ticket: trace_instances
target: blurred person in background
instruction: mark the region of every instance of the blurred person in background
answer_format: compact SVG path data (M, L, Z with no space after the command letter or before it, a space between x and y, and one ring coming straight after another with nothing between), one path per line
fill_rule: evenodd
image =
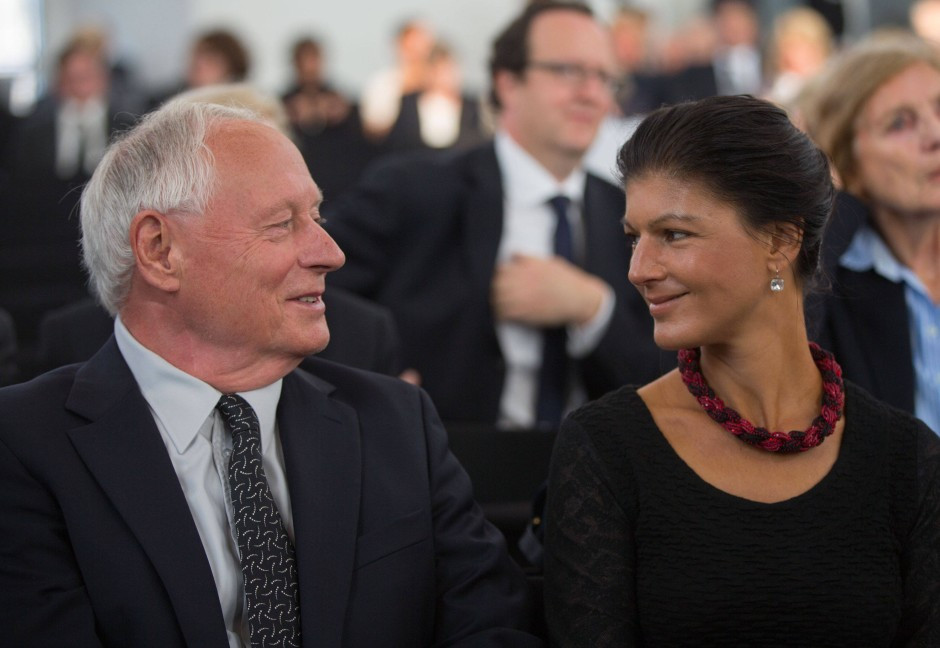
M819 331L817 339L840 357L845 376L882 399L923 419L935 432L940 431L940 54L932 44L908 33L875 34L837 57L818 80L803 109L808 132L832 159L845 193L827 232L823 257L834 288L822 301L821 311L810 318Z
M408 94L421 91L427 86L430 54L436 40L433 32L427 24L419 20L408 20L399 27L395 36L395 66L379 71L368 80L361 94L360 101L362 123L365 134L375 141L382 141L388 134L398 116L402 97Z
M291 125L294 129L304 132L320 132L326 127L336 125L348 117L351 109L351 103L326 80L323 47L319 41L310 37L303 37L292 46L292 61L295 80L281 98L286 108Z
M932 42L937 46L940 46L940 0L918 0L911 4L909 11L909 19L911 27L918 36Z
M3 192L0 207L0 225L4 233L0 243L0 305L10 312L16 323L21 353L29 355L36 338L36 327L43 312L87 295L86 278L79 259L79 230L77 210L79 188L88 180L102 156L112 135L130 126L135 121L135 115L112 103L108 62L99 41L80 31L59 51L52 91L38 102L31 114L16 122L11 139L8 189Z
M174 88L161 92L151 98L150 109L155 108L171 97L189 89L209 85L240 82L246 79L250 70L250 55L242 40L231 31L224 29L214 29L200 34L194 40L191 46L188 59L185 80Z
M109 103L116 112L125 111L135 115L140 115L145 111L147 98L134 75L134 69L127 60L114 51L113 40L108 30L99 25L91 24L79 28L73 33L72 42L81 43L83 48L96 53L105 62L108 69L108 87Z
M348 261L333 281L391 308L404 340L405 364L418 370L443 419L514 428L555 429L563 412L625 381L643 381L659 375L663 368L642 300L622 283L630 261L620 225L625 197L618 188L584 170L583 158L613 105L613 92L618 78L608 32L580 2L541 2L528 5L494 40L490 62L491 102L497 113L495 142L456 152L422 152L383 158L344 199L324 205L330 232L346 252Z
M647 11L632 7L621 7L615 15L610 27L616 61L623 75L623 84L617 96L617 101L621 114L626 117L645 113L657 107L659 100L659 75L654 72L651 66L650 41L649 29L650 17Z
M787 108L794 107L797 99L807 81L818 74L834 50L833 36L829 25L819 13L807 7L800 7L782 13L774 20L769 48L769 87L764 94L765 98Z
M366 137L363 131L358 105L348 99L328 81L326 47L319 39L304 37L296 41L290 50L294 77L293 82L281 98L288 115L293 138L299 147L311 173L326 196L332 201L353 186L369 163L382 152L381 146Z
M706 60L694 60L666 80L664 92L664 104L717 95L742 94L758 94L763 87L762 60L760 45L760 26L754 6L750 0L711 0L710 25L715 37L714 48ZM695 52L699 58L705 55L707 51Z
M478 100L463 93L461 84L462 80L458 61L448 45L438 40L429 53L426 83L423 89L402 95L398 116L384 143L384 149L390 152L426 148L432 149L463 148L482 142L485 138Z

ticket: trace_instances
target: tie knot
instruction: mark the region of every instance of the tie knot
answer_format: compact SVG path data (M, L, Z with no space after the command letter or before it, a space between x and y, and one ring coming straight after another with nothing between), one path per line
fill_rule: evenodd
M223 394L216 406L229 430L234 434L245 431L259 430L259 424L257 416L250 404L243 398L236 394Z
M556 225L553 238L554 254L571 262L574 262L574 246L571 225L568 219L568 208L571 201L567 196L562 195L558 195L548 200L556 216Z
M566 195L556 195L548 201L556 215L560 218L567 218L567 212L571 201Z

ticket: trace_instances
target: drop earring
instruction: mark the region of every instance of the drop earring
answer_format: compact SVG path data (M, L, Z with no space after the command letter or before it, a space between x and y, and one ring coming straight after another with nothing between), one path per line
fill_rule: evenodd
M769 287L772 292L779 292L783 291L785 283L784 279L779 275L779 270L777 266L775 266L775 275L770 281Z

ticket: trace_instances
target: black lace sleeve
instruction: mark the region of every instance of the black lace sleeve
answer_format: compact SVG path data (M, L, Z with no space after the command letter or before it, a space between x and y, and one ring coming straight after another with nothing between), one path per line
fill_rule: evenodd
M940 438L921 423L918 431L916 515L903 560L904 595L903 608L902 635L896 645L914 648L940 646Z
M631 515L625 510L622 497L617 497L618 483L612 484L598 450L581 424L569 418L562 427L554 452L550 471L546 523L545 590L546 617L552 645L563 648L576 647L632 646L636 645L635 562ZM614 481L623 479L620 473Z

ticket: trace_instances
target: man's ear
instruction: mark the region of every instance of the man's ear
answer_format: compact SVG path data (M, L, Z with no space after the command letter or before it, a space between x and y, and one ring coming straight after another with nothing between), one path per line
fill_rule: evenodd
M502 69L495 73L493 79L495 92L503 109L512 102L512 98L514 91L520 84L521 78L510 70Z
M137 274L148 284L158 289L168 292L176 292L179 288L180 280L179 253L175 248L170 225L165 215L152 210L145 210L137 214L132 221L129 234L131 247L135 257Z

